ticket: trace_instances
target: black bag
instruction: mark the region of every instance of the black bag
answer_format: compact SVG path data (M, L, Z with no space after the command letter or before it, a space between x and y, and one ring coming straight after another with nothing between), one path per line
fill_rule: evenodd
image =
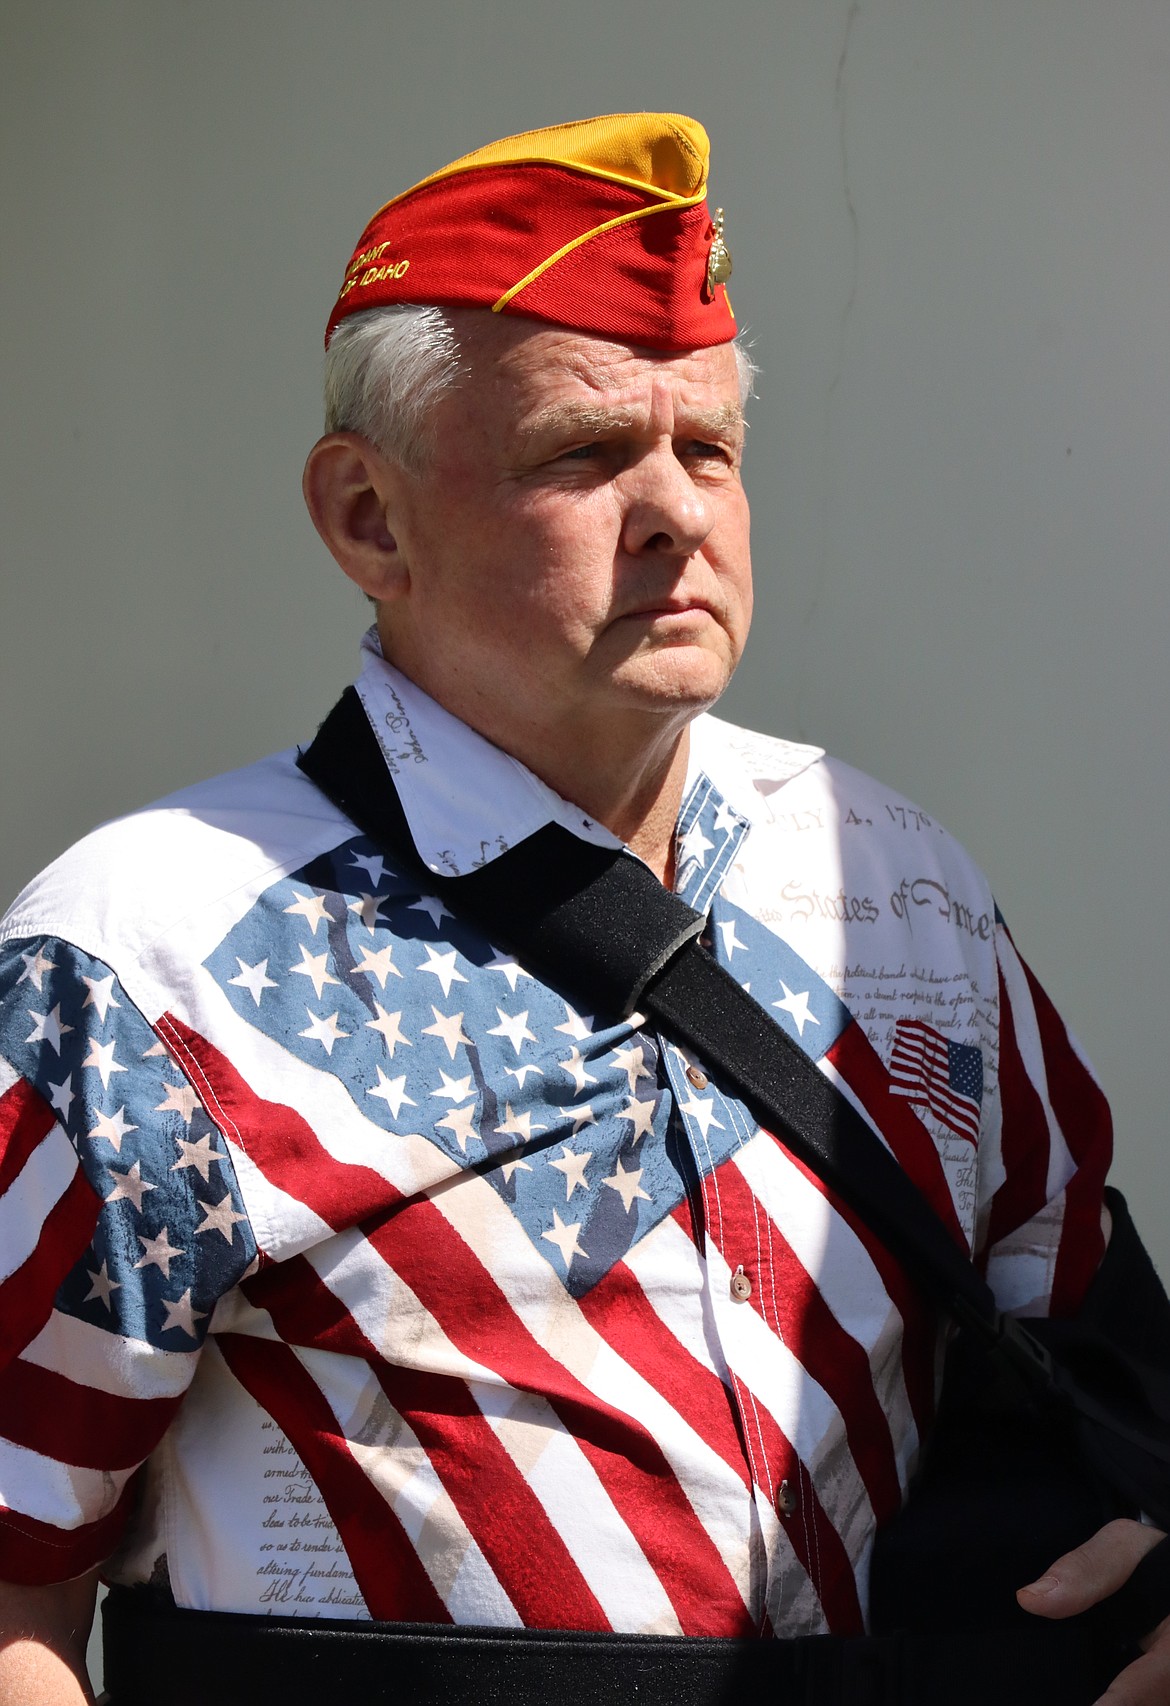
M1036 1624L1016 1601L1016 1591L1115 1517L1145 1514L1170 1527L1165 1476L1139 1440L1161 1428L1170 1410L1170 1377L1165 1366L1170 1339L1170 1303L1117 1190L1105 1192L1113 1224L1108 1250L1078 1316L1072 1320L1029 1320L1026 1333L1053 1359L1052 1375L1030 1373L1017 1358L963 1331L949 1348L939 1415L907 1504L877 1537L871 1570L870 1613L872 1630L1009 1630ZM1170 1607L1169 1554L1165 1545L1106 1607L1075 1620L1086 1633L1086 1654L1096 1665L1100 1689L1133 1653L1133 1637L1152 1627Z
M298 763L319 788L369 836L418 873L422 882L536 972L594 1008L646 1012L674 1039L693 1046L744 1100L763 1127L774 1132L870 1224L937 1305L961 1326L950 1354L939 1423L907 1507L877 1539L873 1608L879 1627L1003 1627L1029 1617L1016 1606L1014 1591L1115 1515L1144 1513L1170 1531L1170 1305L1119 1196L1108 1195L1115 1224L1108 1254L1078 1319L1019 1322L1002 1316L987 1285L871 1128L779 1026L698 943L703 920L631 856L594 847L553 824L464 878L438 877L420 861L379 747L354 690L349 688ZM1144 1562L1115 1601L1136 1632L1151 1628L1170 1607L1169 1542ZM1118 1669L1118 1641L1110 1634L1108 1660Z

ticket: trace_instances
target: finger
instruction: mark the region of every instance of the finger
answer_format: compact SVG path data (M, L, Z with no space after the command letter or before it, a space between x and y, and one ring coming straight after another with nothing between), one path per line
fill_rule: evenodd
M1040 1616L1058 1618L1074 1615L1101 1601L1117 1590L1129 1577L1139 1560L1163 1538L1161 1531L1128 1519L1118 1519L1106 1525L1081 1546L1057 1559L1038 1580L1018 1590L1017 1599L1024 1610Z
M1099 1699L1095 1706L1167 1706L1170 1701L1170 1648L1162 1646L1143 1656L1120 1672L1105 1693Z

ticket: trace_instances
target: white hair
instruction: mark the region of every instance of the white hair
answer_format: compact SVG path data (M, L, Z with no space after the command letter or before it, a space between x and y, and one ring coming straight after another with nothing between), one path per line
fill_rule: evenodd
M741 410L745 410L750 399L756 394L754 385L761 370L749 354L749 344L746 331L737 334L732 346L736 362Z
M326 351L324 370L325 430L357 432L407 467L418 467L427 457L431 411L441 396L452 387L458 374L460 353L450 317L439 307L404 305L365 310L349 317L336 329Z
M406 467L418 468L425 462L430 446L430 424L434 405L455 383L460 373L460 347L450 315L437 306L395 305L366 310L351 315L338 326L327 348L324 372L325 430L357 432ZM740 335L733 346L737 365L741 406L753 395L757 370Z

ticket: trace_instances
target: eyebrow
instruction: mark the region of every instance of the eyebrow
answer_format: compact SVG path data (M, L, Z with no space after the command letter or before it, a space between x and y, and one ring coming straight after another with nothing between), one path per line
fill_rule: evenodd
M562 403L547 406L521 427L525 439L565 434L596 437L615 430L628 430L636 426L636 420L627 413L589 404ZM732 402L715 409L703 409L687 415L685 421L686 430L692 434L705 434L715 438L740 438L746 424L740 407Z

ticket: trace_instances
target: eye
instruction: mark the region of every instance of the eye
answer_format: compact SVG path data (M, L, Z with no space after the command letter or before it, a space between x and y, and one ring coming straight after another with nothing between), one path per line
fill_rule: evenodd
M732 459L731 451L728 446L710 442L696 440L689 443L685 448L684 454L689 458L702 461L709 460L728 461Z

